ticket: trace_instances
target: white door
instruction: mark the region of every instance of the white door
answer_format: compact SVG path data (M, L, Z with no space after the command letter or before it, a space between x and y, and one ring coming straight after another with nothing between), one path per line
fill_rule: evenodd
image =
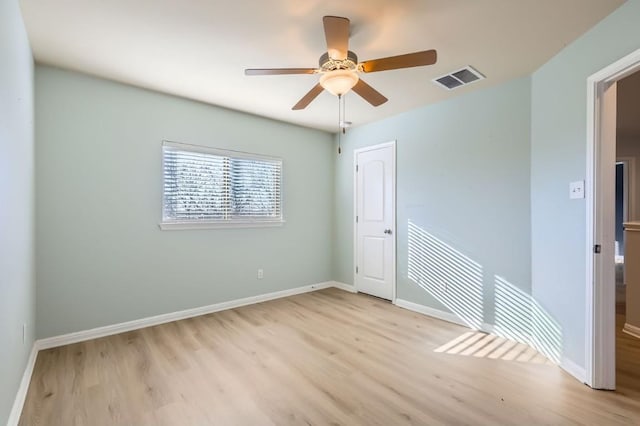
M392 142L355 151L356 175L355 193L356 203L356 257L356 267L355 284L358 291L393 301L395 294L395 143Z

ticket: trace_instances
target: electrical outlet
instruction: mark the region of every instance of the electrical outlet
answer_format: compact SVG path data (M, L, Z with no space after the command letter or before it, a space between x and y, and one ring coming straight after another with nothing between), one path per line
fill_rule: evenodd
M22 332L23 344L26 344L27 325L26 323L23 323Z
M264 273L263 269L258 269L257 272L257 278L259 279L263 279L264 275Z

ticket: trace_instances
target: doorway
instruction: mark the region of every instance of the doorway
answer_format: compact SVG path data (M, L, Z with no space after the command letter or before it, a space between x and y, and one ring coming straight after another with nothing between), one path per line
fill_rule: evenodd
M395 141L386 143L360 149L354 151L354 183L355 225L354 230L355 286L357 291L395 302L396 238L396 225L395 221L396 205Z
M615 264L624 264L624 225L629 219L628 192L629 192L628 171L628 162L618 158L615 167ZM619 149L616 145L616 151L619 152Z
M629 221L629 168L631 159L626 159L620 158L619 154L620 150L619 142L617 139L616 144L617 159L615 167L615 258L614 256L615 266L616 304L618 305L625 302L624 258L625 242L624 224Z
M619 135L617 111L618 101L618 85L624 79L640 70L640 49L588 78L587 97L588 106L587 129L587 177L586 181L587 211L587 250L586 351L586 384L597 389L616 389L616 354L617 333L616 320L617 296L616 275L616 263L624 254L624 235L616 225L616 221L624 222L626 197L627 219L632 204L629 196L625 197L624 181L626 173L628 179L631 167L625 167L625 162L619 156L616 141ZM616 189L616 168L619 168L620 194ZM617 197L621 205L617 210ZM627 180L627 190L631 184Z

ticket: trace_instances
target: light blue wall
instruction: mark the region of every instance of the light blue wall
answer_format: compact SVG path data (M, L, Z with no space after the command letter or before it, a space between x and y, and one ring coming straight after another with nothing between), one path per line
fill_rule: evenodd
M450 100L410 111L388 119L349 130L342 140L343 153L336 161L336 182L334 276L338 281L353 284L353 149L397 139L397 297L438 309L452 311L467 319L480 318L482 322L495 323L495 305L494 292L497 275L525 293L530 292L530 78L521 78L496 87L466 94ZM410 261L434 265L440 261L429 257L439 254L419 242L425 240L435 241L448 271L443 274L460 273L441 277L442 281L459 282L464 288L449 288L447 297L440 297L416 283L415 274L420 278L422 273L414 270L412 279ZM455 304L468 305L471 312L456 312Z
M584 180L586 172L586 81L589 76L640 47L640 0L630 0L536 71L532 77L532 141L531 192L532 214L532 285L534 297L540 301L560 323L564 331L564 355L580 366L585 366L585 296L586 280L585 237L586 221L584 200L569 200L567 187L571 181Z
M17 0L3 0L0 4L0 221L0 424L6 424L34 340L35 314L34 242L34 152L33 129L33 60ZM27 325L26 340L23 344L23 324Z
M332 218L329 213L333 200L333 146L330 134L177 98L49 67L37 66L36 71L37 221L38 337L46 337L326 281L331 279L331 254ZM285 226L273 228L161 231L158 227L161 213L161 143L164 139L283 157ZM257 268L264 268L264 279L256 280Z

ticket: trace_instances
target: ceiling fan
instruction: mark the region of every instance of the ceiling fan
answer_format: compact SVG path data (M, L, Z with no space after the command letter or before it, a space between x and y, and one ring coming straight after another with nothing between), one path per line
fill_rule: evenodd
M295 110L305 109L324 89L340 98L351 89L371 104L376 107L386 102L388 99L361 79L358 74L430 65L436 63L438 53L434 50L430 50L371 60L359 63L356 54L348 49L350 29L350 22L348 18L332 16L323 16L323 23L327 47L327 52L320 56L318 68L286 68L264 69L246 69L244 75L320 74L319 82L291 108Z

